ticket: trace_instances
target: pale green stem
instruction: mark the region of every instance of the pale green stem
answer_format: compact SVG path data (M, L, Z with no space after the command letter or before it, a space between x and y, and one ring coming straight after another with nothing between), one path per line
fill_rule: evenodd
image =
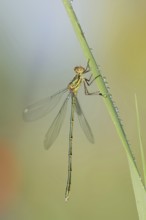
M135 98L136 112L137 123L138 133L139 140L140 146L140 150L142 162L143 172L144 180L144 184L146 188L146 161L145 160L143 147L141 135L140 122L139 113L138 106L137 97L135 93Z
M129 144L127 140L126 135L124 131L123 127L120 120L118 116L116 107L114 105L110 95L99 70L90 48L87 42L81 27L76 16L71 3L69 0L62 0L71 22L73 26L75 32L78 38L84 54L87 60L90 60L89 65L92 72L95 77L98 76L96 81L99 89L100 91L104 96L103 95L104 98L103 99L110 115L115 126L119 136L122 142L128 158L134 166L135 170L137 173L139 177L140 177L136 163L135 159L133 155Z

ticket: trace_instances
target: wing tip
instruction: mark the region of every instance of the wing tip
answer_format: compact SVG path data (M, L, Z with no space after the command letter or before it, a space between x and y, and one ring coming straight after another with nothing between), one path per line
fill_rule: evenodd
M29 113L29 109L27 108L25 109L24 110L22 114L22 117L25 122L32 122L36 120L36 119L31 118L29 114L27 113Z
M88 141L89 139L90 143L94 144L95 142L93 134L91 133L89 137L88 135ZM87 137L87 136L86 135L86 137Z
M91 137L93 138L89 141L93 144L95 143L94 137Z
M27 113L29 112L28 108L26 108L23 110L22 117L24 121L29 121L29 119L27 117Z
M44 140L44 149L47 150L51 147L51 144L48 143L46 137Z

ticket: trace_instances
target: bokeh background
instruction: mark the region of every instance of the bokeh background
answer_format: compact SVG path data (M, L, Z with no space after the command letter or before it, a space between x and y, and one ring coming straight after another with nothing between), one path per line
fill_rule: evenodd
M138 220L135 202L126 155L101 97L92 96L88 97L84 95L83 88L80 89L79 96L80 103L91 126L95 137L95 144L91 145L84 135L76 117L75 124L73 146L73 172L70 201L66 204L64 200L64 194L67 175L67 161L70 105L68 105L68 112L59 137L48 152L43 147L44 136L58 110L59 106L45 118L32 123L24 123L22 117L23 108L29 103L52 94L65 87L74 75L73 68L77 65L86 65L86 61L61 1L55 0L15 0L11 1L1 0L0 5L0 128L1 135L0 145L0 219L21 220L26 219L45 220L49 219L56 220L78 220L82 219L87 220L105 219L120 220ZM137 131L134 94L137 93L140 114L143 143L145 147L145 118L146 106L145 102L146 82L145 74L146 70L146 1L122 0L115 1L103 0L78 1L74 0L73 5L86 37L103 75L107 78L112 95L118 108L130 143L137 160L138 166L141 171L141 164ZM97 89L94 85L89 89L93 91Z

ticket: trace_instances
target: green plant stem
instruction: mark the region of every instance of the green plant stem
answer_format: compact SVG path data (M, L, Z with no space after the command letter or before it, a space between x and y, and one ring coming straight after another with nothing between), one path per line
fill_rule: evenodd
M142 162L143 172L144 180L144 184L146 188L146 161L145 160L143 147L141 135L140 122L139 113L138 106L137 97L135 93L135 99L136 113L137 122L138 134L140 146L140 150Z
M121 140L125 150L129 164L130 171L133 188L134 191L136 204L139 218L139 220L146 220L146 193L144 185L141 180L139 172L133 155L124 130L120 120L117 112L117 108L114 105L112 100L111 95L110 95L99 70L95 60L90 49L86 40L83 32L80 25L74 12L71 4L69 0L62 0L67 12L73 26L76 34L79 40L81 46L83 50L85 56L87 60L90 60L89 65L94 77L98 76L96 80L98 87L103 95L103 98L106 106L113 122L116 128L118 134Z
M81 27L76 16L71 3L69 0L62 0L71 22L73 26L75 32L78 38L84 54L87 60L90 60L89 65L94 77L97 77L96 82L98 87L100 91L104 96L104 101L112 120L116 128L118 134L121 140L125 150L128 158L134 166L134 168L139 177L141 177L140 176L136 163L135 159L133 155L129 144L127 140L126 135L124 131L123 127L119 118L117 112L110 95L99 70L98 65L97 65L90 48L87 42Z

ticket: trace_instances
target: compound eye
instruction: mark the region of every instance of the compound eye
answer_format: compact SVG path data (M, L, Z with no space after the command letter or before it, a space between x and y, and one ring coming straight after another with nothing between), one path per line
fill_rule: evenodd
M74 70L77 74L78 69L77 71L78 67L75 67Z
M80 74L84 72L86 70L81 66L77 66L79 67L75 67L74 70L77 74Z

